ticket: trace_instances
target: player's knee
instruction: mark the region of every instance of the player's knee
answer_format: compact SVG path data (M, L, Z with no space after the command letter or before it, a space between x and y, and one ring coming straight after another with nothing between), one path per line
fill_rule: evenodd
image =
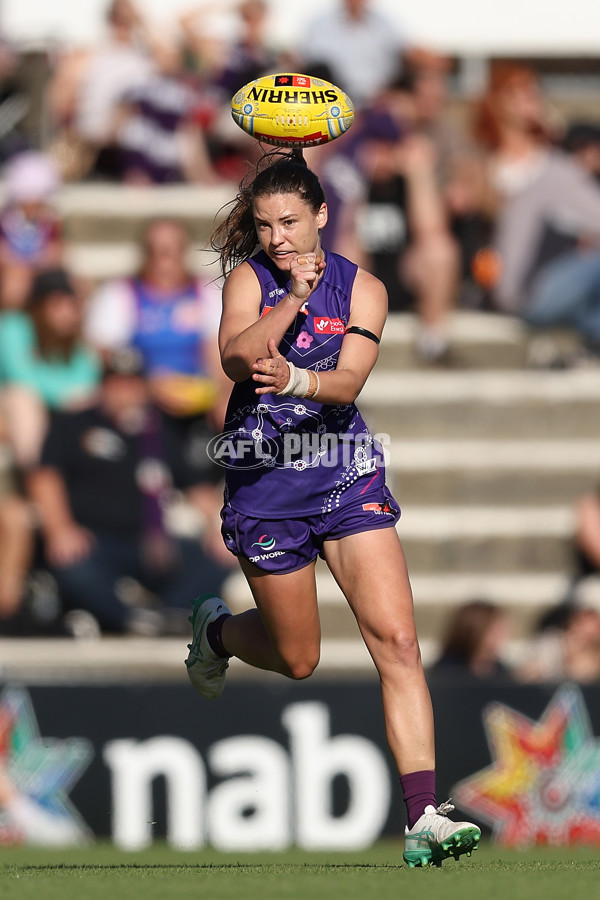
M420 650L417 637L413 634L407 634L403 631L391 632L388 638L392 655L395 661L401 665L411 669L421 665L421 659Z
M283 674L294 680L302 680L311 676L315 670L319 662L320 655L318 650L310 652L297 657L289 658L283 660L284 666Z

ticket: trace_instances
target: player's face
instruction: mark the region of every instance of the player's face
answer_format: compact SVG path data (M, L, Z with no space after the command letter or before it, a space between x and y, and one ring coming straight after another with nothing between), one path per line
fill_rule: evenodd
M319 231L327 223L327 208L324 203L316 214L307 203L294 193L259 196L254 203L254 217L258 239L261 247L280 269L288 271L294 258L299 254L316 253L320 252L320 242Z

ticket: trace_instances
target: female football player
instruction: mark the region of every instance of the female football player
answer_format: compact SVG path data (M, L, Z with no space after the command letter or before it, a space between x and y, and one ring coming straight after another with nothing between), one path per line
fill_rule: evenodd
M192 614L193 640L186 663L191 683L206 698L221 695L229 658L235 656L251 665L299 680L311 675L319 661L321 635L315 583L315 558L323 557L353 611L380 678L387 738L399 771L408 817L404 858L410 866L426 865L473 850L481 831L469 822L456 823L447 818L451 804L436 805L433 714L416 635L411 590L402 548L395 527L401 513L386 484L381 447L372 438L354 402L374 366L387 309L387 295L381 282L343 257L322 249L320 234L327 221L327 204L319 181L298 153L269 155L250 182L243 184L228 216L213 235L213 246L219 250L225 280L219 341L223 369L234 383L226 418L226 439L239 442L227 471L222 533L227 547L237 555L257 608L233 616L219 597L198 597Z

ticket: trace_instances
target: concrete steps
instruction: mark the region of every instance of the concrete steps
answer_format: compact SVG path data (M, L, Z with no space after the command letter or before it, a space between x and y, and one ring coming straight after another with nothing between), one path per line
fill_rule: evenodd
M388 478L403 506L469 504L490 506L571 504L573 498L595 486L599 482L600 440L583 439L579 440L442 440L398 440L388 445Z
M378 370L368 380L359 399L359 404L372 430L400 440L426 439L447 441L460 439L555 440L580 439L595 440L600 438L600 369L573 369L561 371L402 371L394 373Z
M450 365L458 365L462 368L489 368L500 369L521 367L525 364L528 350L528 333L517 319L490 313L462 311L449 318L448 336L451 347ZM414 316L407 314L392 314L386 323L376 371L423 368L423 362L417 351L418 323Z

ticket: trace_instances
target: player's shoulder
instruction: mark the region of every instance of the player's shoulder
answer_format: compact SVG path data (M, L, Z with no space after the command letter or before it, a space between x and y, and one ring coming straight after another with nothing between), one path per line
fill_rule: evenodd
M387 298L387 291L382 281L373 274L359 266L357 270L355 281L355 289L362 291L367 291L371 294L376 294L381 296Z
M223 286L223 297L226 299L238 295L242 291L247 296L250 292L259 297L260 295L260 288L257 275L248 261L244 261L231 270L226 277Z

